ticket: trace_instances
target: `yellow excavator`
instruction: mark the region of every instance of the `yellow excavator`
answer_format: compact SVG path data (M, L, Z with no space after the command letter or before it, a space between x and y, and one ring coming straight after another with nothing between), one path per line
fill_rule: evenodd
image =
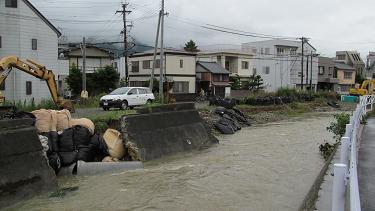
M9 74L13 68L15 68L22 71L35 77L46 81L53 100L59 108L67 109L74 112L74 107L72 102L68 100L64 100L59 97L58 93L57 84L56 86L55 76L51 70L46 69L46 67L34 61L29 59L25 62L21 60L15 56L10 56L4 57L0 60L0 86L2 85ZM0 101L4 101L4 96L0 91Z
M356 87L349 90L349 94L355 96L372 95L374 92L375 84L375 80L367 80L363 81L362 85L356 84Z

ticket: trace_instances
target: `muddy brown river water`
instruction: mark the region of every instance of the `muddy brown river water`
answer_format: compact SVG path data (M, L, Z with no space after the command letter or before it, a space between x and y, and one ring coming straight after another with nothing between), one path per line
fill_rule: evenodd
M306 119L281 122L269 125L245 128L234 135L224 136L219 137L220 144L205 150L184 154L146 163L144 170L138 170L134 171L88 177L67 177L58 179L60 187L79 187L76 191L69 192L64 196L57 197L43 196L17 204L10 209L19 210L247 210L284 211L297 210L324 163L318 151L319 144L325 140L332 140L332 135L325 129L333 119L331 114L316 114Z

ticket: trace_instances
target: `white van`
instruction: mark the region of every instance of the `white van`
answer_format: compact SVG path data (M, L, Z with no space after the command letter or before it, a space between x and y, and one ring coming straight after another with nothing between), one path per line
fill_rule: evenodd
M153 94L149 88L143 87L122 87L115 90L109 94L104 96L100 99L100 108L101 106L104 110L108 110L111 108L118 108L123 109L132 108L135 106L144 105L148 103L152 103L155 99L154 95Z

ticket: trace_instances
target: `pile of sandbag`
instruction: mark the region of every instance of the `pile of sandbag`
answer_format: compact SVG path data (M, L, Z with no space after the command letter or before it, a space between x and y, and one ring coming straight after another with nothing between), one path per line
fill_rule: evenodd
M95 128L94 123L90 120L85 118L79 119L72 119L71 115L69 111L65 109L60 111L53 110L39 109L41 110L36 110L31 113L36 117L36 121L35 125L37 129L38 133L47 133L53 131L63 131L69 128L76 126L81 126L87 128L92 135L95 133Z
M134 148L126 147L121 137L121 133L112 129L108 129L103 135L95 134L95 128L94 123L90 120L85 118L79 119L72 119L69 111L65 110L59 111L42 109L31 112L36 117L35 125L39 134L47 138L48 147L46 147L48 160L50 165L55 171L57 174L61 167L70 166L78 161L93 162L116 162L122 160L129 159L129 152L134 155Z
M221 116L221 118L215 123L214 124L215 128L223 134L233 134L244 126L251 126L251 123L249 119L243 112L236 108L234 108L228 109L223 107L219 107L215 109L215 113Z

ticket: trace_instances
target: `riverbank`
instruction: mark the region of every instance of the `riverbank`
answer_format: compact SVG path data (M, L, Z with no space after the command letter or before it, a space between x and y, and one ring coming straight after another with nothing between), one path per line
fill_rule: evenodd
M198 210L297 210L304 197L324 164L324 160L320 155L318 147L322 140L330 140L333 136L325 129L333 119L331 113L306 113L298 117L265 126L247 127L233 135L219 135L220 144L202 151L185 153L145 163L145 170L129 171L118 174L99 175L90 177L69 177L59 178L59 187L64 188L74 187L75 191L60 195L47 195L15 205L12 209L19 210L66 210L77 209L88 210L92 209L99 210L117 209L140 210L148 209L161 210L179 210L183 209Z

